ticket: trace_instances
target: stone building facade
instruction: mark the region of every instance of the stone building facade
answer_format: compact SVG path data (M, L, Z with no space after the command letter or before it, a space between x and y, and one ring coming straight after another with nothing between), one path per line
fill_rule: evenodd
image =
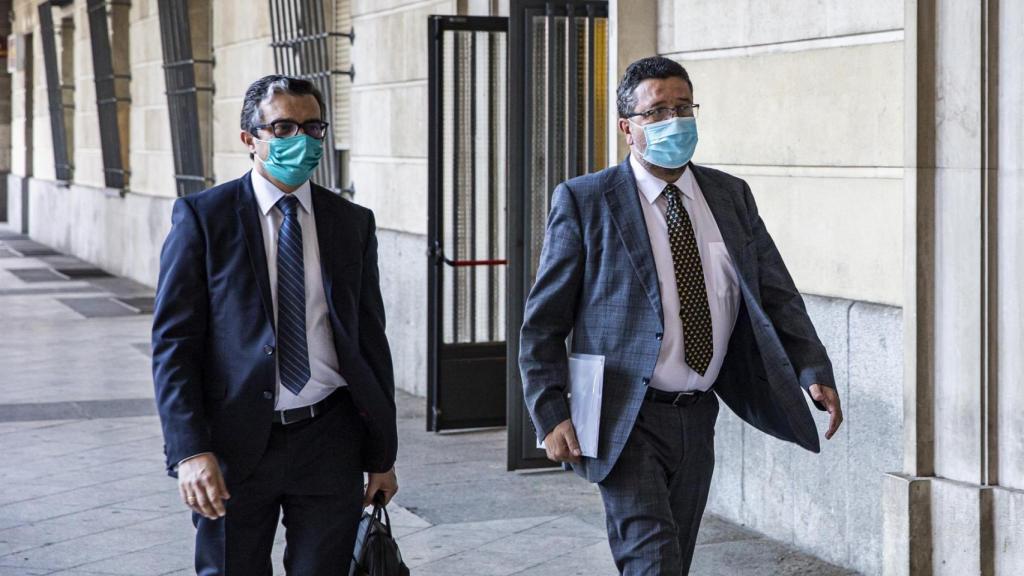
M817 457L763 436L723 411L717 430L718 466L709 510L866 574L1016 574L1024 571L1024 304L1018 287L1024 283L1024 78L1016 65L1023 53L1024 6L1014 0L615 0L609 1L609 90L630 60L658 52L686 65L702 110L697 160L747 179L833 360L848 421ZM11 74L0 74L0 219L40 241L147 284L155 284L160 246L168 230L176 189L157 0L101 3L109 10L115 71L121 66L125 106L119 135L129 179L126 189L108 188L104 176L86 0L52 2L72 179L57 181L38 0L6 0L0 13L14 16L0 28L9 37ZM427 82L427 16L431 14L509 15L510 0L328 0L334 29L355 31L348 56L356 73L346 90L348 137L340 139L353 198L377 214L381 271L399 387L422 396L426 382ZM251 81L274 70L270 1L209 0L190 2L195 46L210 64L196 69L208 91L201 113L208 178L219 182L242 175L251 163L237 135L242 94ZM610 135L610 158L624 157L622 138Z

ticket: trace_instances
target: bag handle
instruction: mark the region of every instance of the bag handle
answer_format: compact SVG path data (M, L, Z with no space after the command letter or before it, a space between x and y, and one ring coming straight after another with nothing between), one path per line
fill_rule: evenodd
M373 496L373 511L372 515L374 520L381 523L387 530L388 535L392 534L389 514L383 501L384 497L383 492L379 491Z

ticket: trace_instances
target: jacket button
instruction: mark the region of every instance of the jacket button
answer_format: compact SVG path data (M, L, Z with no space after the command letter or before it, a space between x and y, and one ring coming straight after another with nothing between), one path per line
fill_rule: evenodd
M646 377L642 379L642 382L644 386L648 386L650 382L650 379Z
M269 356L273 355L274 351L274 347L270 345L265 345L263 350L267 356Z
M661 332L657 332L656 335L656 339L660 341L664 340L663 339L663 333Z
M272 400L274 398L274 394L273 392L268 390L263 392L263 398L268 400Z

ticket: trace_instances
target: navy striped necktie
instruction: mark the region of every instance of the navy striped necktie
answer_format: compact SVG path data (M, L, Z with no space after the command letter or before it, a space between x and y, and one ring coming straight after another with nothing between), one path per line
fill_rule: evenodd
M278 359L281 384L297 396L310 378L310 372L306 334L306 306L302 232L298 217L299 202L297 198L289 194L279 200L275 206L285 215L279 230L277 255L278 291Z

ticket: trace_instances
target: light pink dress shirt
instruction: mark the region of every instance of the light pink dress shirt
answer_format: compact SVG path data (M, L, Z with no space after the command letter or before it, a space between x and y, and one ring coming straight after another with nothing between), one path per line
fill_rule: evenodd
M692 222L702 262L712 322L714 354L706 373L702 376L686 365L680 307L666 220L667 199L661 194L667 184L647 171L631 154L630 161L635 178L657 271L664 321L663 341L649 386L669 392L705 391L713 385L721 369L738 312L740 294L735 268L724 243L718 225L692 172L688 167L674 184L683 194L682 202Z

